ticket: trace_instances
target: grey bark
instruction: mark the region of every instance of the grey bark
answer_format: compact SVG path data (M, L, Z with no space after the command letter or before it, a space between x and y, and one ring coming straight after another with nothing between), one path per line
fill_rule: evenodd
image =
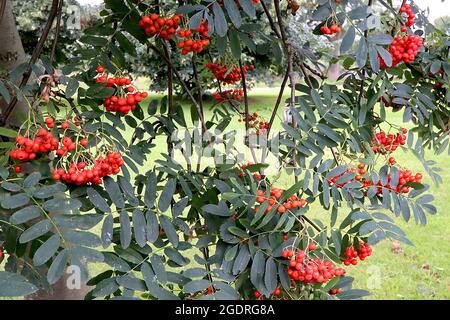
M333 80L337 80L341 74L342 72L341 65L338 63L334 63L336 64L331 65L328 71L328 76L327 74L328 79ZM333 45L333 55L335 56L339 56L340 54L340 42L339 40L343 38L343 32L341 32L332 39Z

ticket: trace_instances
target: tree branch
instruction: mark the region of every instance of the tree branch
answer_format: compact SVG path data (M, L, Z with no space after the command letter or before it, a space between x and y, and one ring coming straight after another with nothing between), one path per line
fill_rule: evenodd
M279 93L270 119L267 131L267 136L269 136L269 133L271 129L280 104L283 96L285 87L288 79L289 77L289 69L287 69L281 85Z
M60 31L62 14L62 9L64 0L61 0L59 1L57 18L55 30L55 35L53 44L50 59L50 64L52 64L54 60L56 52L57 45Z
M198 102L202 113L203 118L204 116L204 111L203 102L202 95L203 97L203 92L200 80L199 79L198 72L196 66L194 57L196 56L194 54L191 61L194 75L194 78L196 82L199 98Z
M265 1L260 1L261 4L268 20L271 27L271 28L277 36L277 37L281 39L282 37L279 31L276 27L272 17L269 10L264 2Z
M81 119L81 117L82 117L80 112L77 108L72 98L70 98L66 97L64 93L60 92L54 92L56 96L60 97L64 99L68 102L71 107L72 111L76 114L77 117Z
M246 131L245 136L245 141L246 145L248 145L247 134L248 136L249 124L249 111L248 98L246 80L246 76L244 72L242 64L241 59L239 59L239 65L241 76L241 81L244 93L244 106L245 126Z
M274 3L277 19L280 30L281 38L285 47L287 47L287 40L283 24L282 19L282 17L280 7L280 0L274 0Z
M54 20L57 14L59 3L60 0L53 0L48 19L41 36L34 50L29 62L26 70L23 75L22 79L18 87L21 89L26 85L31 75L32 71L32 66L36 63L44 47L45 42L48 37L50 31ZM0 118L0 126L5 126L6 122L12 113L18 101L17 96L14 96L11 100L9 104Z

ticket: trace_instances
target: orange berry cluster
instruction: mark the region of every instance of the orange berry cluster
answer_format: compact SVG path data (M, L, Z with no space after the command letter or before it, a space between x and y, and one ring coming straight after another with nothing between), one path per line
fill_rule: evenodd
M291 196L282 203L279 202L279 200L282 196L284 190L276 188L271 188L270 195L268 198L265 194L264 191L260 190L257 191L257 202L261 204L268 200L268 206L263 213L266 214L273 208L277 208L276 209L279 214L283 214L286 210L290 210L296 208L304 207L307 203L305 199L298 199L296 195ZM256 207L255 210L257 212L259 211L259 207Z
M390 46L388 50L392 57L392 68L403 62L408 63L413 62L423 44L423 38L417 35L407 35L403 36L397 36L393 41ZM389 68L381 57L379 57L380 64L381 68Z
M137 103L141 102L145 98L148 96L147 92L139 92L131 85L132 83L131 79L124 77L109 77L104 74L105 70L103 66L97 66L97 72L98 74L96 78L96 82L101 83L106 83L106 87L116 87L116 94L110 97L105 99L103 104L106 110L110 112L116 112L125 115L136 108Z
M330 35L334 34L339 33L342 31L342 28L339 26L335 24L333 24L329 27L326 25L322 26L320 29L322 33L326 35Z
M24 136L20 135L16 137L17 148L11 151L9 155L13 159L19 160L20 162L24 162L31 161L35 159L38 153L42 153L47 154L53 151L58 149L59 143L58 138L54 137L52 133L41 127L33 139L25 138Z
M345 251L345 255L346 259L342 260L343 262L346 266L353 265L357 265L358 262L356 258L358 258L358 256L361 261L364 261L366 257L370 256L372 253L372 248L367 244L369 243L364 243L361 241L359 241L359 248L356 248L352 246L347 247Z
M324 283L334 278L345 274L345 270L342 268L336 268L336 265L332 261L315 258L310 259L305 251L301 250L294 251L285 249L282 253L282 258L289 259L288 268L288 274L291 280L307 283ZM309 247L307 251L312 251Z
M144 16L139 20L139 25L144 31L147 37L152 37L155 35L165 40L171 40L175 34L180 24L182 19L182 15L177 14L170 18L164 19L166 18L160 17L157 13L153 13L149 16Z
M372 151L377 154L377 153L385 155L385 154L390 153L396 151L399 146L406 144L407 136L405 135L408 131L405 127L399 133L395 134L387 134L383 131L377 132L372 140Z
M55 151L58 156L63 157L67 155L72 151L76 150L76 145L70 137L64 136L61 141L50 131L48 131L44 128L39 128L32 139L20 135L16 137L17 148L10 152L10 157L21 162L28 162L34 160L39 154L48 154ZM55 126L53 118L49 117L45 118L46 125L50 128L54 128ZM85 138L81 138L78 143L83 147L88 147L88 140ZM66 121L61 123L59 128L63 130L67 129L70 124ZM22 173L24 168L19 164L14 167L16 173ZM71 116L69 119L73 119Z
M250 114L246 118L244 113L242 118L237 121L241 122L245 122L247 118L249 128L251 129L255 129L255 131L250 133L251 135L255 135L259 136L264 134L265 133L266 133L269 127L269 122L260 120L259 117L258 113L254 112L256 113Z
M244 164L240 165L240 169L243 171L238 174L239 177L245 177L246 175L246 173L244 171L247 167L252 165L255 163L249 162L246 164ZM254 175L253 176L256 180L260 180L261 178L261 177L260 173L256 172L252 174Z
M359 171L358 169L359 174L356 174L354 179L349 180L349 181L337 184L336 183L336 187L340 188L351 182L356 181L354 180L359 181L363 178L360 176L366 174L365 166L363 164L359 164L358 167ZM354 168L349 168L342 173L332 178L327 178L327 182L331 185L335 184L339 178L349 173L354 172L352 173L357 173L357 170Z
M244 93L242 89L232 89L228 90L225 90L221 92L216 92L211 95L215 99L216 103L220 104L229 101L234 101L241 102L243 99Z
M209 28L204 19L203 20L199 27L191 31L190 29L184 30L179 30L177 34L180 38L184 38L184 40L180 40L177 44L178 48L182 49L181 54L186 56L190 52L202 53L204 47L209 46L210 42L207 38L209 37L208 34ZM194 39L193 37L196 33L200 36L207 39L200 39L202 38Z
M219 62L220 63L206 63L206 68L213 72L217 80L224 84L233 84L242 80L242 75L239 67L235 66L230 69L227 65L223 65ZM248 74L248 70L254 69L254 65L247 66L242 67L244 75Z
M51 171L53 180L57 181L61 180L68 184L74 184L78 186L90 184L98 185L102 183L104 177L114 174L118 174L124 163L120 153L116 152L110 152L104 157L101 156L95 160L95 163L91 169L87 169L87 164L84 162L72 163L67 171L62 168Z

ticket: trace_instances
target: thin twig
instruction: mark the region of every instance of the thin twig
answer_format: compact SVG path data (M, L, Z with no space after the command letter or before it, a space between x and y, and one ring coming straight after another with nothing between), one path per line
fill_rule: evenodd
M239 65L241 76L241 81L243 89L244 95L244 102L245 130L246 130L245 137L245 144L248 145L248 141L249 121L249 112L248 97L246 81L246 76L244 72L241 59L239 59Z
M199 98L198 101L202 114L203 118L204 116L203 98L203 92L200 80L198 74L197 68L195 62L195 55L193 55L191 60L194 76L194 78L196 82L198 94Z
M167 73L168 82L167 80L168 90L168 111L169 117L173 112L173 72L172 65L170 64L167 65L168 71L167 69L168 75ZM163 45L164 53L168 58L170 54L167 47Z
M327 77L322 73L312 68L312 67L305 63L303 63L303 66L309 71L313 74L322 79L323 80L327 79Z
M282 18L280 7L280 1L278 0L274 0L274 3L277 19L280 30L281 38L285 47L287 48L287 39L282 21L283 21Z
M271 27L271 28L277 36L277 37L281 39L281 35L279 31L276 27L272 17L269 10L264 2L265 1L260 1L261 4L268 20Z
M72 111L76 114L77 117L81 119L82 116L80 112L76 106L73 99L71 98L66 97L64 93L60 92L54 92L56 96L60 97L64 99L68 102L71 107Z
M279 93L270 119L267 131L267 136L269 136L269 133L271 129L277 113L280 104L283 96L285 87L288 79L289 77L289 69L287 69L281 85Z
M358 98L358 105L361 105L361 102L364 95L364 85L365 83L366 71L364 67L362 70L362 75L361 79L360 90ZM369 31L367 28L364 32L364 36L367 40L369 32ZM368 7L371 7L373 3L373 0L369 0L368 3Z
M169 63L167 66L167 81L168 93L168 97L167 101L168 107L167 113L169 118L171 119L174 111L173 108L174 108L173 95L173 72L172 67ZM167 143L168 155L172 154L173 149L173 145L171 142L171 137L169 133L167 136ZM165 56L169 57L170 55L169 51L167 47L168 46L163 46L163 48Z
M50 59L50 64L52 64L54 60L56 52L57 45L60 31L62 14L62 9L64 0L61 0L59 1L57 18L55 30L55 35L53 44Z

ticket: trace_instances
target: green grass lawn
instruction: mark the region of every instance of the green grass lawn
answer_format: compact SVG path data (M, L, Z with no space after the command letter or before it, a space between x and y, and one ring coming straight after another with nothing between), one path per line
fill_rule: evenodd
M408 224L397 218L397 224L405 230L409 238L416 246L411 247L401 244L400 248L392 249L392 243L388 241L382 242L374 248L372 256L357 266L348 268L348 274L356 278L355 287L371 291L373 295L368 299L450 299L450 235L448 231L450 227L450 216L445 208L446 204L450 202L450 194L445 183L439 186L433 185L429 178L425 174L425 182L431 184L431 192L436 198L435 204L438 209L438 216L428 216L428 225L424 226L415 225L413 218ZM260 89L252 89L250 96L250 111L258 113L268 120L278 92L278 88L270 88ZM409 152L397 151L395 157L398 162L416 172L424 172L420 162ZM436 156L429 151L425 158L437 161L442 170L442 178L447 182L450 178L450 159L448 155ZM166 151L165 137L155 140L156 146L149 157L149 161L145 164L146 169L157 159L159 154ZM311 217L321 219L327 222L329 213L321 208L318 204L314 204L308 213ZM387 116L391 122L400 125L402 124L402 113L391 113ZM279 187L286 187L293 183L293 177L284 176L278 181ZM90 267L93 276L106 269L105 265L97 264ZM208 119L212 114L210 106L212 102L207 100L205 118ZM280 107L278 118L275 122L274 129L280 128L280 120L283 112ZM236 116L229 128L243 127L243 124L238 122ZM189 119L189 103L181 101L185 107L185 115ZM124 138L129 141L133 132L129 130L124 133ZM162 96L153 94L148 99L160 98ZM343 208L342 213L348 213L348 209Z

